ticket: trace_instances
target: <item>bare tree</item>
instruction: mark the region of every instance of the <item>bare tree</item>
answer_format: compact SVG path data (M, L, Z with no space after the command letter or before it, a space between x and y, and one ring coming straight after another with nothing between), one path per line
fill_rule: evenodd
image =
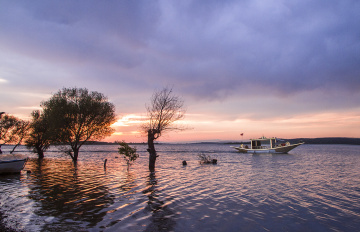
M160 137L164 132L172 130L181 130L186 129L173 123L184 118L185 113L183 100L177 96L173 95L172 89L168 88L164 88L159 91L155 91L151 98L151 104L148 106L146 106L148 119L146 123L142 127L144 132L147 133L148 139L148 147L147 151L149 152L149 170L154 172L157 155L154 144L154 141Z

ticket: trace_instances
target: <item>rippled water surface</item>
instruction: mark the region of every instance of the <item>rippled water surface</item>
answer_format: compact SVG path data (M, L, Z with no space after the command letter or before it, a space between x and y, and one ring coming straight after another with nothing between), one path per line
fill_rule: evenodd
M191 145L157 145L158 157L155 174L148 171L148 156L145 145L136 146L141 156L128 171L125 162L117 152L117 146L87 146L83 148L77 166L72 163L69 157L63 155L55 149L47 153L45 160L39 161L24 148L22 152L31 156L21 174L0 176L0 210L4 224L11 228L22 231L357 231L360 226L360 146L340 145L302 145L288 154L277 155L273 154L254 155L237 153L227 145L189 144ZM198 154L206 154L218 160L218 165L199 165ZM188 166L182 166L182 160L187 160ZM105 159L109 160L104 170Z

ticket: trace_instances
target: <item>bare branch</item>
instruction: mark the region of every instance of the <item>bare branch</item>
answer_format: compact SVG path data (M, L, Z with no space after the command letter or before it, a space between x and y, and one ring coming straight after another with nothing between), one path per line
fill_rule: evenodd
M177 96L173 95L172 89L165 88L160 91L155 91L151 98L151 106L146 106L147 112L148 120L142 127L145 133L152 131L155 139L159 138L164 131L175 130L184 130L185 128L178 125L174 125L174 121L175 122L184 118L185 113L183 100Z
M156 152L154 144L154 140L160 137L165 131L172 130L180 130L185 129L178 125L174 125L174 122L184 118L185 111L183 101L178 96L174 96L172 90L173 89L165 88L160 91L155 91L151 99L151 104L148 106L146 106L147 111L148 121L141 127L148 136L149 167L150 172L155 170L155 163L158 156Z

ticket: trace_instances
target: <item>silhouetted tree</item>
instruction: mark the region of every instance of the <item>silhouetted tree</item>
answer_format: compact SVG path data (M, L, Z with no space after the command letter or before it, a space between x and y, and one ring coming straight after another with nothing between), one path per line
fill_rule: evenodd
M17 126L15 133L14 138L15 145L10 153L11 155L15 150L22 142L28 135L29 131L29 127L30 123L29 121L25 121L25 120L18 119Z
M14 116L2 113L0 117L0 146L6 144L15 144L15 146L11 152L9 153L12 153L15 149L22 141L27 135L29 122L20 119Z
M6 114L2 114L0 120L0 144L2 145L14 142L16 138L16 132L18 128L18 123L19 119L14 116Z
M142 127L143 131L147 133L148 139L148 147L147 151L149 152L149 170L154 172L157 155L154 144L154 140L158 139L164 132L171 130L181 130L185 128L173 123L184 118L185 111L183 101L177 96L173 95L172 89L164 88L159 91L155 91L151 98L151 104L146 107L148 119L146 123Z
M32 112L32 120L30 126L30 130L29 135L25 142L25 145L30 149L32 148L34 153L37 153L40 159L44 157L44 152L50 147L51 141L50 143L51 136L48 123L40 112L39 110L36 110Z
M115 107L112 103L108 102L107 98L102 94L94 91L90 92L84 88L64 88L55 94L49 100L42 103L44 117L48 121L52 136L52 141L63 144L68 144L72 149L67 151L67 152L75 163L77 161L80 147L86 142L90 140L96 140L101 139L112 134L114 130L110 126L116 121L115 112Z

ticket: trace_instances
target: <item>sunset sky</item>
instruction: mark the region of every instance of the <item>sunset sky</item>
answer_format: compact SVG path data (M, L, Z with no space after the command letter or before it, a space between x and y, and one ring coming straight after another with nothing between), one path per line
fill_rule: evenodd
M145 105L149 103L153 91L168 86L172 87L175 94L183 98L186 108L186 117L181 123L187 126L188 130L165 134L159 141L169 142L227 140L240 140L264 136L288 138L311 137L360 137L360 0L281 0L193 1L189 0L177 1L96 1L86 0L50 1L46 0L28 1L0 0L0 95L1 111L26 119L34 109L40 109L40 103L64 87L85 88L103 93L115 106L119 121L113 125L117 132L105 141L124 140L131 142L144 142L147 138L139 133L139 125L146 115Z

